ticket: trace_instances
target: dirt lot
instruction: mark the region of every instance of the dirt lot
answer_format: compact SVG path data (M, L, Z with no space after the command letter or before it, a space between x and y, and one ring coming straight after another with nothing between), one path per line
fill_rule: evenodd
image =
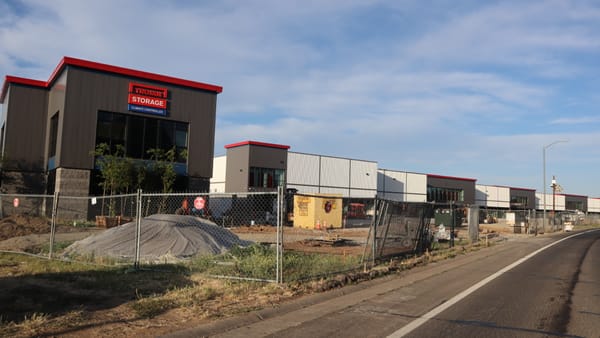
M27 216L28 215L13 215L0 220L0 250L36 253L43 247L49 245L51 227L49 221L44 218ZM55 242L73 242L84 238L94 233L103 230L96 228L86 228L62 225L57 225Z
M191 327L220 318L272 306L311 293L344 285L335 280L282 285L209 279L181 271L166 271L174 268L166 266L164 270L140 271L106 269L101 267L97 269L54 261L46 261L22 255L0 254L0 317L0 336L28 337L43 336L77 337L84 336L111 337L155 336ZM347 254L362 254L369 228L360 228L329 230L316 230L284 228L284 250ZM11 237L0 242L0 247L32 250L48 240L49 226L46 222L25 217L3 220L0 224L4 236ZM276 229L270 226L236 227L234 231L239 237L259 242L274 243L276 239ZM70 240L101 230L62 226L57 229L57 241ZM345 276L343 280L355 281L361 278Z
M365 228L335 229L319 230L288 227L283 227L283 236L284 250L289 250L305 252L347 255L350 254L362 254L366 243L369 229ZM276 228L272 226L259 226L239 227L230 229L242 239L261 243L276 243Z
M120 273L84 268L79 272L76 264L67 264L55 261L46 261L31 257L0 253L0 317L0 336L30 337L35 336L88 336L111 337L153 336L189 327L218 318L269 306L321 289L308 284L282 285L214 280L179 272L141 271L129 273L125 269ZM346 254L360 254L369 229L308 230L288 227L284 229L284 250L291 250ZM49 241L50 226L46 220L22 216L15 216L0 221L0 250L34 252ZM276 243L276 228L271 226L253 226L232 229L240 238L267 243ZM58 226L56 241L74 241L104 229ZM153 295L162 295L155 299Z

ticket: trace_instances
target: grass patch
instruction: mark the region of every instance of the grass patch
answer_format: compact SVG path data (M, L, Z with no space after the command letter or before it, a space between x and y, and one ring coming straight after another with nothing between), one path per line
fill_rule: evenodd
M164 297L158 296L147 298L141 298L129 305L137 316L141 318L152 318L157 316L174 307L175 307L175 303L171 300Z
M202 256L192 260L189 265L192 272L203 273L213 275L257 279L272 280L276 279L276 253L274 248L257 244L247 247L236 247L226 254L215 256ZM283 274L286 281L293 281L319 277L328 274L351 270L360 266L360 257L349 255L344 256L286 251L283 256Z

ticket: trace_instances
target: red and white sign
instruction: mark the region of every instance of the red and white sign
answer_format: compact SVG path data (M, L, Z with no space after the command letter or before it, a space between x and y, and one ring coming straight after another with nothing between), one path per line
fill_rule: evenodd
M13 202L13 206L16 208L19 207L19 202L20 204L19 198L14 198Z
M128 104L129 110L139 112L166 115L168 102L168 90L165 88L131 82L129 85Z
M194 201L194 208L198 210L200 210L204 209L205 205L205 199L202 197L196 197Z
M135 94L128 94L128 103L130 104L149 107L162 109L166 109L167 105L167 100L165 99L143 96Z

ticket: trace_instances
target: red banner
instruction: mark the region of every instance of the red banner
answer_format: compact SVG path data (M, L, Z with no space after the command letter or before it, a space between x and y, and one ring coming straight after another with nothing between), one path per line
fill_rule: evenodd
M135 105L155 108L162 109L167 109L167 100L165 99L145 96L134 94L128 94L128 103Z

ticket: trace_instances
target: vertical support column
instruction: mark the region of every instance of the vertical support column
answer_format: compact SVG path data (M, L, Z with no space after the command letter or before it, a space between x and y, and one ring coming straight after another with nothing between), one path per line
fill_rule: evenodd
M479 238L479 206L470 206L468 209L468 232L471 243L475 243L478 242Z
M139 270L140 258L140 245L141 229L142 207L142 190L138 188L136 199L136 218L135 251L135 255L134 268Z
M50 245L49 248L49 259L52 259L53 254L53 250L55 238L56 223L58 204L59 196L59 192L55 191L53 199L52 213L51 222Z
M64 196L81 197L87 197L89 193L88 189L90 183L91 171L86 169L77 169L57 168L56 171L55 186L55 190ZM88 199L68 199L63 202L63 210L61 213L61 219L76 220L87 219L88 211Z
M276 250L276 279L277 283L283 283L283 236L284 204L285 199L283 186L279 186L277 192L277 227Z

